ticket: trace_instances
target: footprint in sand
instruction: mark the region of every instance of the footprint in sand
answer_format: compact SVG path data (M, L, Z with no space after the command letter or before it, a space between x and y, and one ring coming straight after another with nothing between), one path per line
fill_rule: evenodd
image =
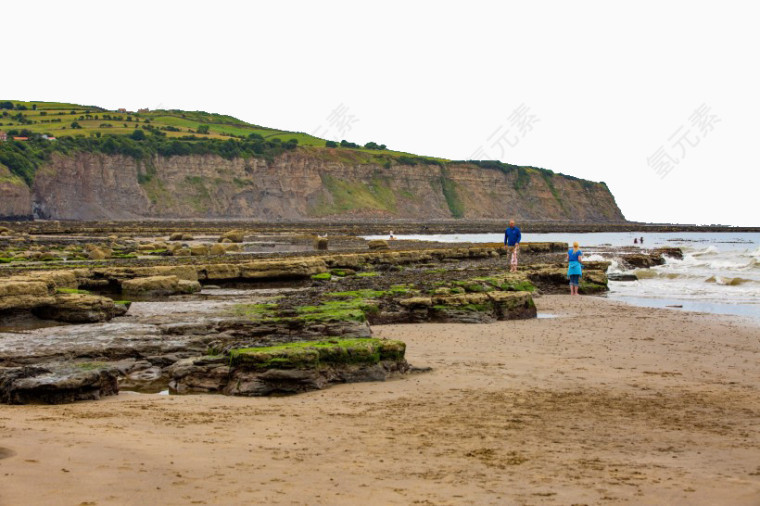
M10 457L14 456L16 454L13 450L7 449L9 448L0 447L0 460Z

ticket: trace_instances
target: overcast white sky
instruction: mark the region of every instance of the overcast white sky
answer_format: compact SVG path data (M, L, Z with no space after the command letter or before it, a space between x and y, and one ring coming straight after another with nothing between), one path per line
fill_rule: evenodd
M226 113L257 124L363 143L372 140L397 150L456 159L481 158L542 167L608 184L626 217L636 221L759 225L760 181L757 152L760 93L758 9L753 2L646 1L642 2L463 2L375 2L289 1L285 2L91 1L4 3L0 12L0 39L5 47L0 80L0 99L63 101L114 108L171 108Z

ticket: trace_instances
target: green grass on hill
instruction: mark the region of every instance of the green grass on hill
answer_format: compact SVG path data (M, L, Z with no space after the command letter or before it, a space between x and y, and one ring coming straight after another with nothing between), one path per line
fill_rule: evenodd
M305 133L279 130L248 123L231 116L200 111L160 110L138 112L134 111L125 112L111 111L99 107L65 103L32 101L0 100L0 104L7 102L13 103L13 109L0 109L0 131L17 131L17 137L22 133L33 134L46 134L57 137L70 136L93 137L107 135L129 135L136 129L149 125L165 133L167 137L180 137L191 135L206 139L242 139L254 134L271 141L286 142L295 138L300 146L325 147L325 140ZM399 153L389 150L374 150L374 153L394 156Z

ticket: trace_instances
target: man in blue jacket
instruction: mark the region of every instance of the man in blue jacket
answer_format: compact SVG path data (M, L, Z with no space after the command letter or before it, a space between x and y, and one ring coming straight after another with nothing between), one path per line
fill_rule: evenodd
M510 219L509 226L505 231L504 243L507 254L507 260L510 264L510 272L517 272L517 261L519 253L519 244L521 240L521 233L519 228L515 226L515 221Z

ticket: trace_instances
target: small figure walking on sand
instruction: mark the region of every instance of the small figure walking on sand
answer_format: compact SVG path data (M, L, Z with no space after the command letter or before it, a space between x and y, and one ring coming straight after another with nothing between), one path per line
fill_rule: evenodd
M570 295L578 295L579 285L582 274L582 252L579 248L578 242L573 242L573 248L568 250L568 275L570 287Z
M517 272L519 250L519 246L521 239L521 232L519 228L515 226L515 220L509 220L509 226L505 231L504 245L507 253L507 257L510 264L510 272Z
M390 240L395 240L395 237L392 230L390 230L389 237Z

